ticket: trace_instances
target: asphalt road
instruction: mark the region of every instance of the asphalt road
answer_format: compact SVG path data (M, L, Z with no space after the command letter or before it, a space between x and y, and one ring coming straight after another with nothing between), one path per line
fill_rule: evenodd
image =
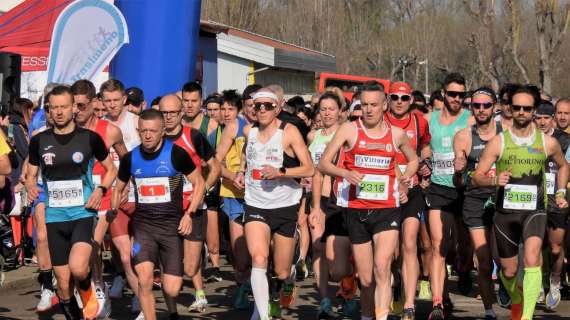
M244 320L249 319L250 311L235 311L231 307L233 300L233 293L236 288L231 280L232 276L229 268L225 266L222 270L225 281L217 283L206 283L206 290L209 306L205 314L188 313L187 308L193 300L191 283L187 281L178 302L178 308L181 319L207 319ZM20 281L18 285L0 289L0 319L64 319L63 315L56 311L38 316L34 311L39 295L37 283L33 281ZM299 289L297 301L291 309L284 312L283 319L315 319L318 305L317 295L313 284L314 280L310 278L298 284ZM483 319L483 314L482 302L472 297L467 297L455 294L456 285L453 277L450 286L452 293L451 297L455 307L453 315L455 319ZM109 319L133 319L137 316L130 313L131 294L127 291L122 299L112 301L112 312ZM570 319L570 301L563 301L555 313L544 311L542 306L538 307L537 313L534 319ZM160 291L155 291L157 298L158 319L169 319L166 311ZM419 301L417 308L417 319L426 319L431 302ZM509 310L495 307L500 319L509 319ZM391 317L396 320L400 317Z

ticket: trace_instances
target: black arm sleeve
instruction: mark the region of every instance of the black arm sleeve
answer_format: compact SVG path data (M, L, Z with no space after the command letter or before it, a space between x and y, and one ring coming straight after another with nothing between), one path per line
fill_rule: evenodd
M196 168L196 167L190 156L186 151L186 150L181 147L174 145L172 149L171 159L175 170L185 175L191 174Z
M120 161L117 178L123 182L126 183L128 182L131 176L131 163L132 153L128 152Z
M31 165L38 166L40 165L39 152L39 139L37 134L36 136L32 137L32 138L29 145L29 154L28 152L29 158L29 162Z
M108 157L109 153L105 144L102 138L97 133L90 131L89 130L90 138L90 143L93 153L94 157L99 161L103 161Z
M199 157L206 162L215 156L215 151L209 143L206 137L198 130L192 128L191 133L191 141L194 146Z

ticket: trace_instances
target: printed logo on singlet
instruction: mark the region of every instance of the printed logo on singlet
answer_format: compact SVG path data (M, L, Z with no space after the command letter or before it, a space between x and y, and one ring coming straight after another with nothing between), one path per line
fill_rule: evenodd
M74 162L79 164L80 163L83 161L84 157L83 153L79 152L74 152L72 156L72 159Z
M51 149L52 147L53 149L53 145L49 145L45 147L44 146L44 151L47 151Z
M392 148L393 147L389 144L379 143L372 143L364 141L361 140L359 143L359 147L363 149L374 150L386 151L391 152Z
M413 139L415 136L415 132L410 130L408 130L407 132L406 130L406 135L407 135L409 139Z
M356 154L358 155L355 155L355 166L364 168L379 169L388 169L390 165L391 159L392 158L387 157L360 155Z
M46 153L42 155L43 160L45 164L46 165L53 165L53 162L55 158L55 153Z
M543 154L544 152L545 151L541 148L539 148L527 147L528 153L533 154Z
M171 172L170 167L169 169L168 162L166 161L160 161L160 165L156 168L155 172L158 174L168 174L168 176Z

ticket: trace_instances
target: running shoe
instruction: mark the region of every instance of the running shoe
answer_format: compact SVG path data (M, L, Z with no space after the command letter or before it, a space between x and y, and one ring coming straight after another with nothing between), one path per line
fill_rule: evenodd
M280 292L280 297L279 299L281 307L286 308L286 309L293 305L295 301L297 288L296 287L294 283L290 283L284 282Z
M309 271L305 260L303 259L299 259L299 260L296 264L296 275L297 281L302 281L308 278Z
M541 287L540 293L537 299L537 303L539 304L543 304L545 301L545 292L543 287Z
M250 304L248 296L248 286L244 283L245 284L241 284L236 293L234 303L234 308L238 310L248 310L250 306Z
M470 272L458 272L458 283L457 281L458 290L462 295L467 296L471 293L473 284L470 276Z
M36 308L36 312L44 312L49 310L60 303L56 293L53 291L49 289L43 288L43 286L42 285L41 290L40 300L38 303Z
M512 300L511 299L502 282L503 281L499 281L499 288L496 297L498 305L504 308L510 308Z
M405 308L402 315L401 320L415 320L415 312L414 308Z
M404 307L404 302L402 298L400 287L401 286L397 285L391 289L393 290L391 305L390 306L391 313L397 315L402 314Z
M511 304L511 320L520 320L522 316L522 303L517 303L519 304Z
M430 314L428 319L431 320L443 320L445 319L445 315L443 310L443 306L441 304L437 304L439 305L434 306Z
M431 301L432 299L432 295L431 291L430 282L426 280L420 280L420 287L418 297L419 300L424 300Z
M125 284L125 280L120 276L115 276L111 287L109 291L109 297L112 299L121 299L123 295L123 291Z
M108 290L105 284L103 289L100 285L95 285L95 293L98 304L97 318L100 319L104 319L108 317L110 315L111 311L111 306L110 301L111 300L107 299L108 294Z
M219 282L223 281L223 280L222 276L218 267L214 267L210 269L209 275L207 279L207 282L211 283L212 282Z
M205 313L208 302L205 296L206 295L196 295L195 300L188 308L188 311L193 312Z
M279 301L274 301L276 300L271 299L269 303L269 315L270 319L281 319L281 309Z
M135 296L133 296L131 300L131 313L134 314L140 313L142 309L141 308L140 300Z
M335 317L334 313L333 313L331 300L328 298L323 298L320 303L319 308L317 319L317 320L321 320L334 319Z
M550 284L550 288L549 292L546 296L545 302L547 310L551 310L553 311L557 308L561 301L561 296L560 287L559 283L558 285L553 284L551 280Z
M143 312L140 312L136 318L134 319L137 320L144 320L145 318Z
M99 308L98 303L97 297L93 288L93 283L86 291L79 289L79 293L83 306L82 311L83 309L83 315L86 320L96 319Z

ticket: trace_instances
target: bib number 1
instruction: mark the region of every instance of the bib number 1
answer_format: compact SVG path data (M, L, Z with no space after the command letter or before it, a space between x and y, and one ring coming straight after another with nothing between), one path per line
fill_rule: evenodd
M170 202L171 200L169 181L168 177L157 177L153 178L139 178L135 180L136 186L137 186L138 202L146 204L163 203Z

